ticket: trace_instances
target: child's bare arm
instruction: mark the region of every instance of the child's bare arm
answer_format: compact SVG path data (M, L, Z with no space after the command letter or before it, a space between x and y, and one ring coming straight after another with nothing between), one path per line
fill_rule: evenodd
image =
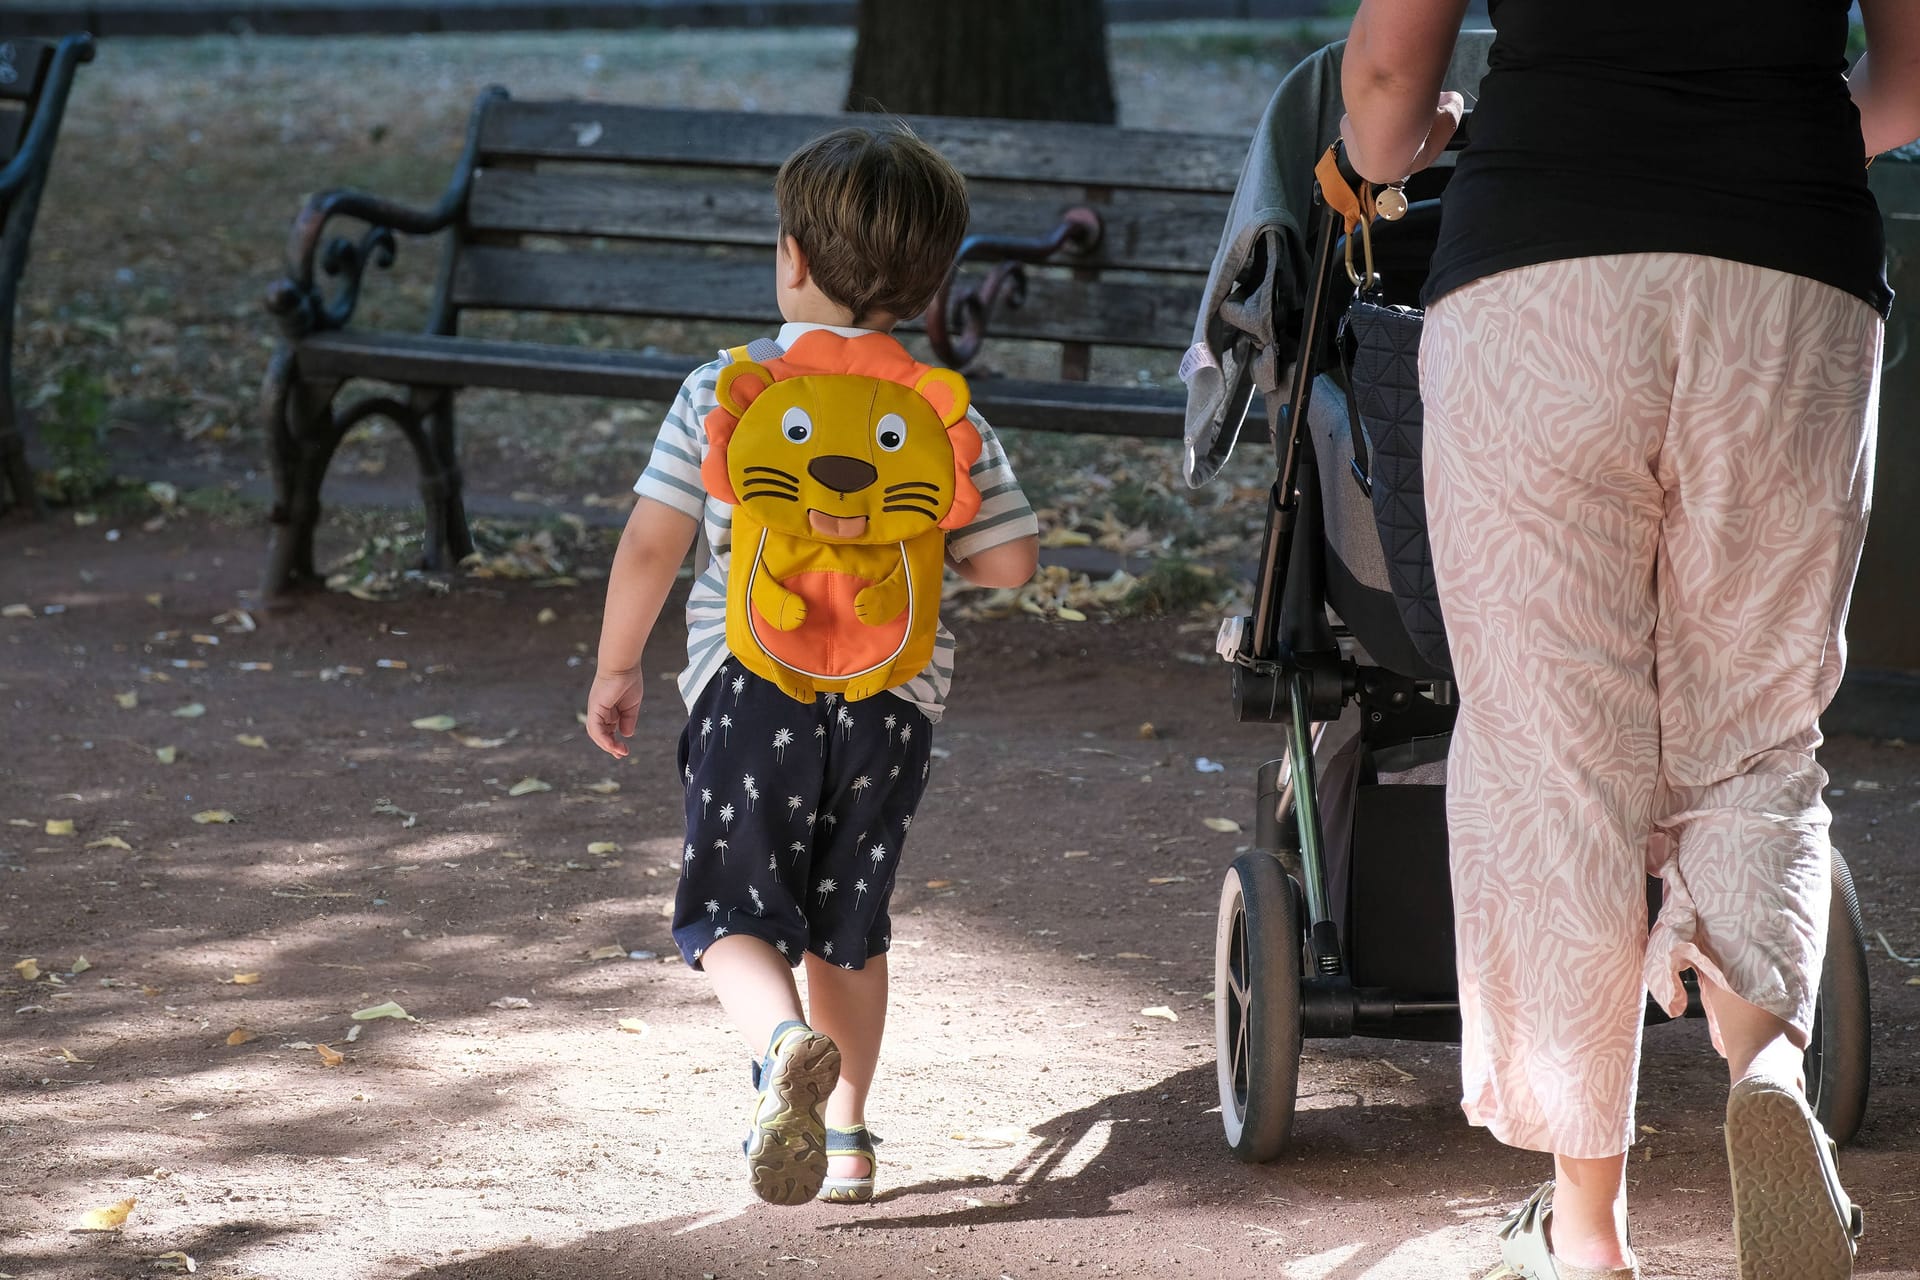
M589 695L586 724L592 741L616 758L624 758L629 750L622 739L633 736L645 684L639 667L644 646L698 530L697 520L645 496L639 498L621 537L610 575L599 648L597 671Z
M1032 534L982 549L964 560L949 557L949 563L958 574L975 585L992 588L1019 588L1031 579L1037 568L1038 538Z

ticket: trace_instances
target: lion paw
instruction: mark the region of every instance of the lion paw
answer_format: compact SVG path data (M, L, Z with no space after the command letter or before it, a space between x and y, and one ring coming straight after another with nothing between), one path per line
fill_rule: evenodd
M896 618L905 606L906 602L902 592L882 585L868 586L855 595L854 606L856 615L863 624L870 626L884 625Z

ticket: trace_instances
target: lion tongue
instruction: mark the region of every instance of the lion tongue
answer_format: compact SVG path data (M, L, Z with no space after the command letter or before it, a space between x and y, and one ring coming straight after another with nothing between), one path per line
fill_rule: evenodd
M865 533L868 520L864 515L837 517L810 508L808 515L812 529L823 536L844 539L857 538Z

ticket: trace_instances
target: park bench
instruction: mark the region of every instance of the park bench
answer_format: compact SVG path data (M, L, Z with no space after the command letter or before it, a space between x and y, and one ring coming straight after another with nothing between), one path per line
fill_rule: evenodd
M495 88L480 95L454 177L433 208L411 208L365 193L335 189L310 198L292 226L287 275L270 288L266 305L284 331L265 382L262 407L275 487L275 535L264 587L271 593L316 580L312 545L327 464L344 433L371 417L389 419L411 442L427 510L424 564L439 569L471 552L455 446L454 397L463 388L669 401L687 373L718 349L775 328L773 171L804 140L865 117L695 111L576 101L517 101ZM1186 346L1246 146L1245 139L1073 125L924 117L906 122L968 175L974 219L945 294L902 335L941 363L967 372L980 409L996 427L1180 438L1185 394L1167 381ZM351 322L367 269L391 266L400 234L444 238L424 332L361 328ZM596 326L669 321L670 338L646 344L581 340L579 316ZM346 396L342 389L359 382L385 384Z
M27 456L24 437L12 388L13 329L17 291L27 261L29 241L52 158L57 132L77 66L94 58L92 38L84 33L70 36L57 43L7 39L0 33L0 511L19 503L38 514L41 508Z

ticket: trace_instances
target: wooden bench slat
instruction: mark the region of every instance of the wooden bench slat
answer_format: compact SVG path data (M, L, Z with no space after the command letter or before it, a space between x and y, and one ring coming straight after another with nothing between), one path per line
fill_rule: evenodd
M299 367L304 376L322 379L361 377L407 385L487 388L534 394L554 394L668 401L699 359L545 344L422 335L349 331L315 335L300 346ZM976 405L996 428L1031 429L1179 439L1183 431L1185 394L1175 390L976 377L970 381Z
M766 246L777 233L777 215L764 173L656 170L643 173L567 170L532 171L494 168L477 172L468 209L468 224L472 230ZM1073 264L1113 269L1207 272L1230 198L1209 193L1135 192L1123 201L1090 201L1104 218L1103 240L1096 250ZM972 183L972 233L1036 237L1051 231L1065 207L1088 202L1077 188L1026 188L1016 193L991 182Z
M671 254L652 249L629 252L549 252L471 245L461 253L452 282L452 301L462 309L581 313L751 323L778 323L772 284L772 253ZM992 338L1091 343L1182 350L1188 346L1202 285L1197 277L1156 282L1061 279L1032 272L1025 307L998 311L991 322Z
M526 102L507 100L490 107L481 127L481 163L504 159L548 159L774 170L799 144L830 130L858 122L885 128L894 118L870 115L799 115L738 112L701 112L586 101ZM1245 141L1217 135L1121 129L1108 126L905 116L907 124L969 177L1134 189L1231 193L1246 152Z

